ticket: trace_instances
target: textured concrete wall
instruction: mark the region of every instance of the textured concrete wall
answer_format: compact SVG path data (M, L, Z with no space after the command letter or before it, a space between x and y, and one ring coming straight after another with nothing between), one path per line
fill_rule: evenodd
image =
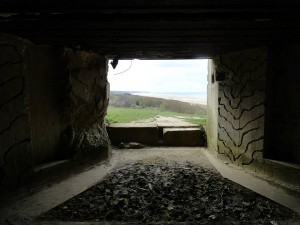
M250 165L255 161L257 162L262 160L264 137L265 99L265 84L267 68L267 53L265 48L259 48L250 50L220 55L213 59L215 67L215 78L218 82L218 123L217 152L228 160L239 165Z
M105 58L93 53L81 52L80 51L75 53L71 50L67 50L65 54L68 62L70 97L69 106L66 111L65 115L69 125L64 132L68 147L67 150L66 155L78 158L83 154L95 151L101 152L102 151L107 152L109 148L110 142L105 127L104 120L107 110L109 98L109 84L107 80L107 61Z
M106 130L104 119L108 103L109 87L107 80L107 62L105 58L96 54L65 49L43 46L37 46L29 42L10 35L0 34L0 41L0 160L0 189L10 187L17 187L30 182L31 177L39 177L34 174L34 169L41 164L63 159L76 159L80 160L90 156L108 157L110 143Z
M298 52L299 46L277 46L273 49L259 48L219 55L212 59L209 64L208 91L208 122L207 129L209 149L223 160L266 174L275 182L293 189L298 190L300 183L299 170L297 166L268 159L275 159L282 161L299 163L299 147L300 121L299 115L300 66Z
M300 50L300 45L286 45L284 46L277 46L270 49L270 56L269 65L270 71L268 74L268 82L266 123L266 148L265 157L278 160L297 163L300 163L300 84L300 58L299 54Z
M31 143L31 128L29 106L29 102L28 79L29 75L27 69L28 63L26 58L30 57L28 49L32 44L8 35L0 35L0 119L0 191L2 186L14 187L19 185L22 174L33 168L33 159Z

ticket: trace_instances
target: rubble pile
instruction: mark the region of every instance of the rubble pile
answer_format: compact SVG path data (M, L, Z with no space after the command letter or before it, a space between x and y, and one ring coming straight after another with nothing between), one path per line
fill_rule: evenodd
M44 215L44 218L67 221L114 221L147 224L179 223L177 222L207 224L250 224L277 224L277 221L283 221L292 218L296 216L294 212L274 202L224 178L213 170L188 163L180 164L176 163L156 164L149 164L136 163L132 164L128 164L118 169L96 185L75 197L60 205L50 211Z

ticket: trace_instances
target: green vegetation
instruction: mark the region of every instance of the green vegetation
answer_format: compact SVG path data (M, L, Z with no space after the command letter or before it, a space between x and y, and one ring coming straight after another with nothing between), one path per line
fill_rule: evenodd
M201 125L206 124L207 117L206 116L206 105L192 104L188 103L174 100L170 100L159 98L132 95L128 93L119 94L111 93L110 96L110 105L108 108L108 113L106 117L109 123L126 123L134 121L143 120L153 118L157 116L174 117L180 117L186 121L197 125Z
M175 100L170 100L159 98L150 97L144 96L140 96L128 94L119 94L111 93L110 96L110 106L118 107L135 108L154 108L159 109L162 111L168 111L189 114L202 115L206 115L206 110L207 110L205 105L193 104L185 102L183 102Z
M207 120L207 118L208 117L204 116L195 117L195 115L191 117L185 119L186 121L194 124L201 125L206 124Z
M168 111L158 108L135 108L115 107L112 106L108 107L108 113L106 117L109 123L123 123L153 118L158 115L162 116L173 117L178 117L185 118L185 120L194 124L201 125L206 123L206 115L193 114L181 113L176 112Z

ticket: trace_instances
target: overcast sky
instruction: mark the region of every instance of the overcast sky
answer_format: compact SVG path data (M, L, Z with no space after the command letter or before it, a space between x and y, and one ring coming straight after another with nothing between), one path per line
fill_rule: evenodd
M207 84L207 60L202 59L198 60L132 60L132 64L130 68L131 60L120 60L116 69L113 69L111 65L109 65L108 79L110 83L110 89L113 91L130 91L153 92L206 92ZM124 71L129 68L130 67L129 71Z

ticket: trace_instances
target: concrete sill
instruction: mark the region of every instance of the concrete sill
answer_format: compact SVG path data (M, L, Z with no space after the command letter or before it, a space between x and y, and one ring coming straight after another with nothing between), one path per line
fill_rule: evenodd
M286 167L292 169L300 170L300 164L291 163L282 161L267 159L265 159L266 162L270 164L275 165Z
M62 166L62 165L70 162L72 160L57 160L59 161L54 161L47 163L41 164L37 166L34 168L34 172L38 172L42 170L45 170L53 168L58 166Z

